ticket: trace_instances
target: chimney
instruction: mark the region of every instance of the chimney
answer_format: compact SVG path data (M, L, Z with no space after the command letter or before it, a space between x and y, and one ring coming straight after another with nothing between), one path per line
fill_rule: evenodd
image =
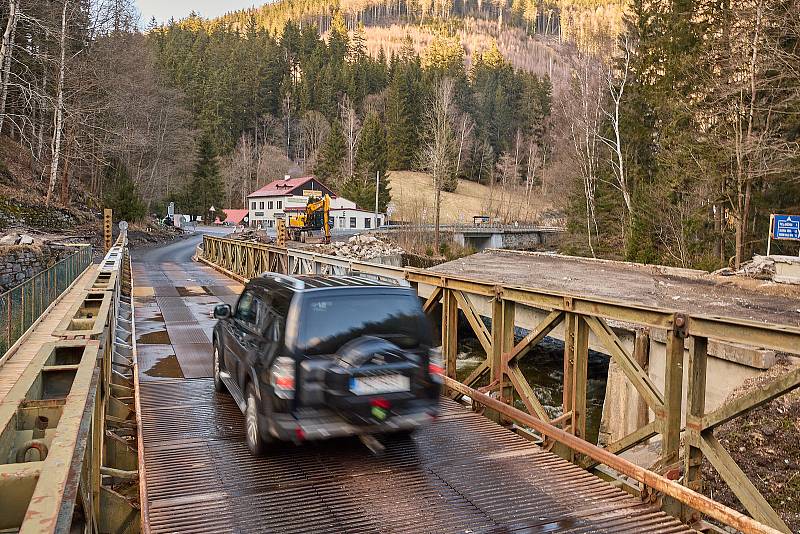
M291 178L289 174L287 174L284 176L284 180L287 181L291 179L289 178Z

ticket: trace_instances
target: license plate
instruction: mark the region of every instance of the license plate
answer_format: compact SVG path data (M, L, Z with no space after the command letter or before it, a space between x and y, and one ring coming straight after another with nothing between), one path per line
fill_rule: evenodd
M410 377L398 374L393 375L385 375L369 377L355 377L350 379L350 391L356 395L372 395L406 391L410 391Z

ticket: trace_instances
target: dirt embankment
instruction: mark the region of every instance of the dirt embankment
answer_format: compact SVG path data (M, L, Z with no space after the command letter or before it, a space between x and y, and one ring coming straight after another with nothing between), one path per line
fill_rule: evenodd
M716 430L714 434L752 482L787 524L792 532L800 532L800 390L796 390L727 423ZM735 495L706 459L702 468L706 495L730 507L745 512ZM729 396L730 400L795 368L799 365L783 360L780 365L774 366L769 373L747 381Z

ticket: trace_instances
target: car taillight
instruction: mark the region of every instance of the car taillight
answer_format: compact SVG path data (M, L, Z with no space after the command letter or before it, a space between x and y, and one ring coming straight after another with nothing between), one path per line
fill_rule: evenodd
M295 383L295 363L292 358L284 357L279 357L274 361L271 371L271 384L277 397L284 399L290 399L294 397Z
M429 362L428 371L430 376L432 380L437 383L442 383L442 377L444 374L444 367L440 351L432 351L429 358Z

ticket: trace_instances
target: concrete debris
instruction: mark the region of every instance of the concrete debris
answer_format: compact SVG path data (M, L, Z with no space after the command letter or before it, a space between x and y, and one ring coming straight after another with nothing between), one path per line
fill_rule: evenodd
M267 235L266 231L256 229L244 228L243 230L229 234L227 237L231 239L235 239L244 241L257 243L270 244L275 240Z
M369 260L382 257L403 255L405 251L400 247L395 244L372 235L366 234L359 234L349 238L347 241L335 241L329 244L319 244L314 246L315 251L325 254L359 260Z
M25 234L10 233L0 238L0 245L12 246L13 245L33 245L36 241L31 235Z

